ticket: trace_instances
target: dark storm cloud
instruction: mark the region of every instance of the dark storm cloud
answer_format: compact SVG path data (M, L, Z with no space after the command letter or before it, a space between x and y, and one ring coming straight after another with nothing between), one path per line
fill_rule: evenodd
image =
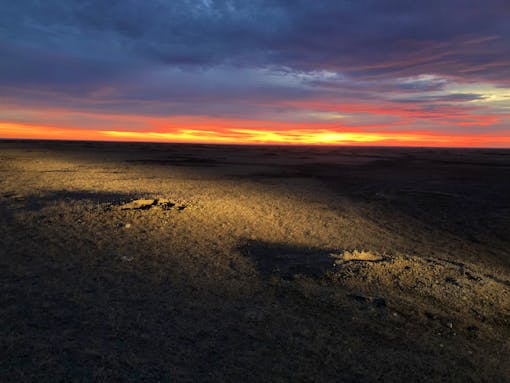
M368 0L320 1L189 0L149 1L18 0L1 4L0 24L0 92L5 94L10 87L44 89L48 92L87 96L106 87L115 88L113 106L131 99L187 102L205 94L203 102L212 94L217 100L252 99L258 101L275 96L290 99L326 89L325 83L346 90L364 92L372 80L379 83L371 89L398 92L417 92L441 90L447 81L443 79L398 80L429 74L462 82L485 81L508 86L510 77L510 5L507 0L395 1ZM272 85L258 70L263 68L300 74L316 71L326 71L344 75L344 82L336 83L320 78L298 81L286 75ZM180 73L168 75L159 68L179 69ZM307 88L322 83L323 87Z
M347 68L354 72L359 70L348 65L370 68L375 72L385 70L398 70L400 65L424 65L440 61L448 69L453 64L451 58L466 57L473 70L483 70L484 65L495 64L493 58L499 57L498 63L509 59L510 3L504 0L475 1L471 0L414 2L406 1L225 1L119 1L47 1L19 1L3 4L0 19L5 39L28 42L65 52L94 56L109 53L122 57L127 54L149 59L156 58L172 64L212 64L218 61L249 64L253 58L258 62L308 68ZM417 57L417 53L426 53L430 56ZM88 47L88 52L79 51Z

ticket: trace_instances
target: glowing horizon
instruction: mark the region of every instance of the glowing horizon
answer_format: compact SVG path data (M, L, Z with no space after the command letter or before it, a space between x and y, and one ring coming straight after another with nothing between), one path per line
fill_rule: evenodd
M179 129L172 133L144 131L91 130L68 128L52 128L47 126L27 125L7 123L0 123L0 137L7 139L31 139L54 140L136 142L177 143L254 145L317 145L396 146L441 147L505 148L510 146L510 136L502 137L496 137L484 135L434 135L424 132L415 132L411 133L401 132L372 133L362 132L339 132L327 130L308 129L276 130L227 129L219 132L197 128L193 129Z
M464 147L510 147L510 34L508 28L508 9L499 1L487 0L481 6L457 7L452 3L419 2L406 3L358 1L354 2L305 2L293 6L286 2L235 1L226 6L223 1L115 3L106 7L102 1L91 0L86 7L78 0L45 4L26 0L10 4L1 14L0 59L0 138L64 139L249 144L439 146ZM443 16L455 14L456 23Z

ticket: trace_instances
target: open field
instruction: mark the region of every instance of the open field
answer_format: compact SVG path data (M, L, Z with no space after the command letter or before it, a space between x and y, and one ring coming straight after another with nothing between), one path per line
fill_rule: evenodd
M208 381L428 382L510 382L510 150L319 147L252 147L126 143L48 142L0 141L0 382L108 381Z

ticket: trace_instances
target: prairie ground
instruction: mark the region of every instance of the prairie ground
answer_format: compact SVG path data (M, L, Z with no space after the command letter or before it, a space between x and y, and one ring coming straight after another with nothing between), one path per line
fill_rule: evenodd
M510 380L510 150L390 148L239 146L29 141L0 141L0 381L5 382L104 381L309 382L505 382Z

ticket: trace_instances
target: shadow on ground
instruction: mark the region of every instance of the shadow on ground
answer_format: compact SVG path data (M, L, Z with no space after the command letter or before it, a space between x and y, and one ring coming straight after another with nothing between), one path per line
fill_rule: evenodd
M325 283L320 276L332 267L328 250L308 249L285 244L243 241L238 248L242 255L254 261L259 272L254 274L222 274L211 257L189 258L184 254L168 252L164 257L156 253L159 238L155 232L130 244L138 252L136 260L125 261L111 255L114 250L125 246L123 235L107 233L108 245L93 242L98 234L96 227L68 225L64 215L59 222L38 225L34 211L27 217L11 215L9 225L1 226L0 274L2 282L0 344L1 353L0 372L5 381L148 381L346 381L468 381L479 375L497 380L504 376L498 360L481 355L482 368L469 358L468 352L474 345L487 347L483 340L471 343L463 337L439 337L433 333L444 326L435 322L423 328L423 323L401 315L394 317L388 305L353 294L338 285ZM110 202L111 195L61 192L48 197L52 202L56 195L87 199L89 208L97 212L90 223L102 215L113 213L97 207L96 202L104 197Z
M61 190L59 191L39 191L39 193L25 196L14 193L5 193L1 196L4 201L15 203L19 208L20 206L29 211L37 211L47 206L57 203L72 204L78 202L88 202L98 204L108 204L117 205L130 200L137 198L139 195L108 192L98 192L86 190Z
M329 271L333 270L335 258L330 255L339 249L322 249L312 248L281 243L270 243L261 241L243 240L239 250L243 255L249 257L254 261L261 276L266 279L276 275L284 279L292 279L296 276L304 276L314 278L318 278L322 277Z

